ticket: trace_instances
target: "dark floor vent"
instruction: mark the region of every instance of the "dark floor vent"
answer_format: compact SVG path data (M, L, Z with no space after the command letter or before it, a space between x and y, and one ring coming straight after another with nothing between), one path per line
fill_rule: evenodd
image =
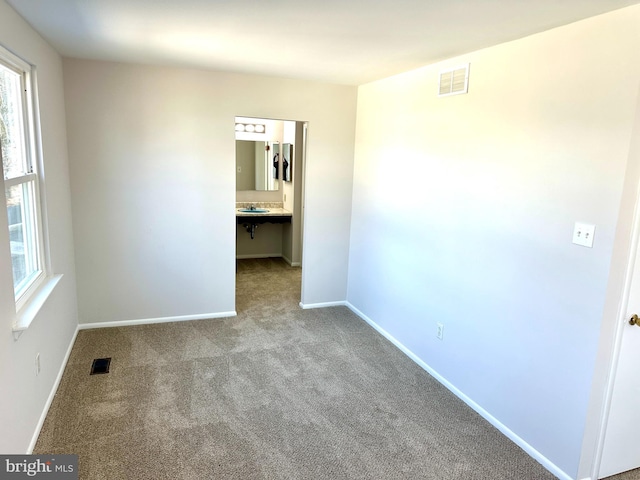
M109 369L111 360L111 358L100 358L98 359L94 359L92 364L91 371L90 375L98 374L102 374L109 373Z

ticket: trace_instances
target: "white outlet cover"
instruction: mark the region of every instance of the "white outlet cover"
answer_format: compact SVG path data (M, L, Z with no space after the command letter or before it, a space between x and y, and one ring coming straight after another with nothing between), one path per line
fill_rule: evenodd
M595 225L576 222L574 227L573 238L572 243L590 248L594 247L593 246L593 242L595 233Z

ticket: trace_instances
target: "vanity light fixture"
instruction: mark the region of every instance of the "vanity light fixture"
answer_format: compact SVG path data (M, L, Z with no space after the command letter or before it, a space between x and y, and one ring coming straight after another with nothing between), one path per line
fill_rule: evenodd
M260 133L265 133L266 129L265 124L255 124L235 123L235 132Z

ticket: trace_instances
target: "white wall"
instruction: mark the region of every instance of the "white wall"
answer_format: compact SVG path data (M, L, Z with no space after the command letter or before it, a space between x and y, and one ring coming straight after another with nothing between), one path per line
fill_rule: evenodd
M639 48L640 7L632 7L359 87L353 204L348 291L348 301L571 478L577 474L607 290L607 285L640 82ZM438 71L471 62L470 87L468 95L437 98ZM594 249L572 245L571 238L575 220L597 225ZM436 323L444 323L444 340L436 339Z
M46 202L52 267L54 273L64 276L32 324L18 339L14 340L11 329L15 315L6 209L0 207L0 324L2 331L0 338L0 382L3 392L0 396L0 453L24 453L29 449L44 408L76 329L77 319L70 199L61 60L57 53L16 14L4 1L0 0L0 44L37 67L38 87L40 104ZM40 352L41 370L39 377L35 375L35 355Z
M356 89L351 87L246 75L79 60L65 58L64 65L77 270L80 323L86 323L233 312L235 276L235 117L277 118L310 121L307 187L306 267L303 273L304 302L315 303L345 300L346 296L348 245L352 184Z

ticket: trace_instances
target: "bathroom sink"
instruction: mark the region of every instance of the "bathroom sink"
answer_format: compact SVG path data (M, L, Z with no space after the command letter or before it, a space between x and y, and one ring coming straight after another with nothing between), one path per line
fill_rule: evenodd
M263 209L259 208L253 209L243 208L238 210L243 213L254 213L256 214L267 213L270 211L267 209Z

